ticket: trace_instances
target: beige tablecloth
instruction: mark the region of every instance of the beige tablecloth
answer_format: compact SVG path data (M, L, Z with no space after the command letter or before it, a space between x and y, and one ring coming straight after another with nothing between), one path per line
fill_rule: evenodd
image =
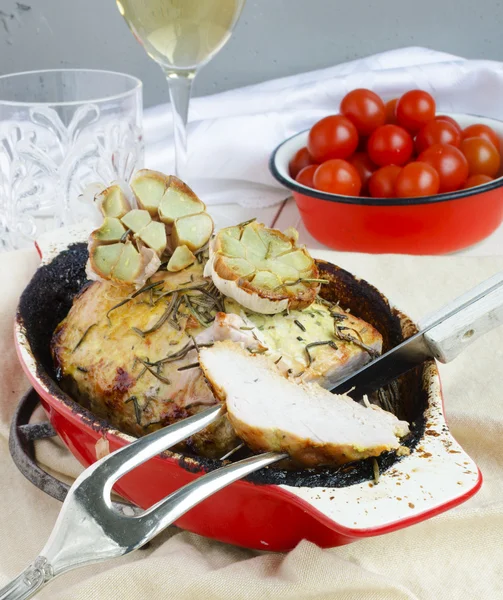
M171 528L156 539L150 548L107 564L88 567L63 575L38 595L43 599L100 600L115 599L228 599L393 600L414 599L457 600L474 599L495 600L503 597L503 372L503 327L472 344L457 360L441 368L449 423L455 436L477 462L486 477L481 493L456 509L408 529L324 551L305 541L287 555L260 553L228 546ZM0 299L0 581L1 587L39 553L55 521L60 505L27 482L11 462L7 447L8 424L15 405L27 385L18 365L12 341L12 321L18 297L38 263L34 251L0 255L0 278L3 290ZM401 308L418 318L503 268L503 258L417 257L338 255L331 253L331 260L376 284ZM37 454L43 463L70 476L81 468L55 440L40 443Z

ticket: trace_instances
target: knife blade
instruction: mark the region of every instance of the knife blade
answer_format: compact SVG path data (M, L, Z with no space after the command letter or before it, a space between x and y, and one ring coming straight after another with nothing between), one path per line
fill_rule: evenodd
M376 390L383 387L401 375L421 364L426 360L433 358L433 354L424 337L424 332L419 332L386 353L366 365L353 374L340 381L331 391L337 394L343 394L354 388L350 395L359 398Z
M454 358L470 343L488 331L503 323L503 272L492 277L458 298L424 321L424 325L420 331L407 339L397 346L337 383L330 391L337 394L343 394L351 390L351 397L358 398L367 395L384 386L429 359L435 358L443 362L448 362Z

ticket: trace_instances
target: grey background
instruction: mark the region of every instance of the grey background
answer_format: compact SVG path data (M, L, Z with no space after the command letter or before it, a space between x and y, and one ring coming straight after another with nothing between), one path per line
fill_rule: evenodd
M501 1L487 0L248 0L233 37L227 45L201 72L196 80L194 94L203 95L280 76L328 66L358 57L403 46L420 45L473 58L503 59L503 7ZM113 0L22 0L18 3L13 0L0 0L0 73L47 68L76 67L100 68L128 72L143 79L145 106L167 101L167 91L161 70L147 56L135 40L119 15Z

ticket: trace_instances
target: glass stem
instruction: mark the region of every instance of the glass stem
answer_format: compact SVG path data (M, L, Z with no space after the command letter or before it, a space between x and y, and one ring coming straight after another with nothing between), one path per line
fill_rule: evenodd
M169 92L172 110L173 120L173 128L175 151L175 175L184 181L187 158L187 125L189 106L192 84L195 75L195 71L166 71L166 75L169 87Z

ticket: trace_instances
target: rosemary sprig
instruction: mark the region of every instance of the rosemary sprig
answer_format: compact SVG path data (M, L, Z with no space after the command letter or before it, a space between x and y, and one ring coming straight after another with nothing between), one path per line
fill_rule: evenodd
M294 322L303 332L306 332L306 328L304 326L299 320L295 319Z
M156 302L158 302L163 298L171 295L177 293L182 294L186 292L192 290L197 289L202 286L200 285L202 284L198 284L190 286L174 288L165 292L161 294L157 297Z
M245 446L245 443L243 442L241 443L232 449L220 458L221 461L228 459L231 456Z
M379 354L376 350L367 345L358 339L348 334L342 333L340 326L335 325L334 332L335 335L339 340L348 342L356 345L364 350L373 358L378 358Z
M332 309L339 306L339 303L330 301L319 296L317 299L317 301L330 309Z
M130 228L129 230L128 228L123 235L121 237L119 241L123 243L125 242L128 236L131 232Z
M337 313L331 312L330 315L334 320L340 322L345 320L348 318L346 314Z
M148 291L153 288L159 287L160 285L164 286L164 281L157 281L159 282L152 283L144 286L111 308L106 314L106 317L111 325L111 321L109 316L111 312L122 306L141 294L146 291Z
M194 349L198 352L199 352L199 348L198 344L196 340L192 335L188 334L190 339L191 339L194 346Z
M82 336L73 349L71 353L73 354L80 346L84 341L91 329L97 325L97 323L94 323L88 327L85 331Z
M142 429L146 429L153 425L160 424L163 422L162 419L161 420L153 421L149 423L142 426L144 428Z
M136 396L132 396L128 398L123 402L126 404L130 402L133 402L135 417L138 425L141 425L141 421L142 413L138 400Z
M197 311L187 295L184 295L183 298L185 305L191 314L202 326L206 328L210 326L211 321L206 321L202 313Z
M159 296L156 301L157 302L162 298L175 293L185 296L188 292L199 292L208 299L208 308L215 309L225 313L220 292L211 286L208 290L208 283L199 283L197 284L178 288L165 292ZM196 297L191 294L191 302ZM201 302L202 298L198 298L197 302Z
M202 307L209 308L213 307L215 304L215 300L205 295L201 295L193 293L189 294L191 302L198 305Z
M190 350L194 349L194 347L189 341L183 348L176 352L164 358L154 362L148 362L148 366L157 366L157 365L175 361L185 357Z
M338 326L340 331L342 331L349 330L354 332L357 336L362 343L363 341L363 339L360 333L357 329L351 327L345 326Z
M131 327L133 331L142 337L157 330L167 321L171 314L175 305L178 295L174 294L170 302L167 306L163 314L154 325L147 330L141 330L135 327Z
M195 362L178 368L177 371L183 371L195 368L199 368L200 367L200 363L199 362Z
M313 359L310 353L310 348L326 345L330 346L332 349L337 350L337 346L333 340L328 340L326 341L322 341L312 342L306 345L305 347L305 351L307 355L308 359L308 367L312 365Z
M282 355L275 361L274 362L275 366L276 365L281 361L282 357Z
M242 228L256 221L258 219L255 217L246 221L239 223L236 227Z
M372 459L373 465L374 484L377 485L379 482L380 476L380 472L379 465L375 457Z
M172 312L169 318L169 322L173 328L177 330L177 331L181 331L181 327L178 321L178 312L180 305L182 301L182 297L181 296L177 296L175 302L174 300L173 308Z
M138 375L137 374L136 381L137 381L147 372L147 368L144 366Z
M88 369L85 368L80 366L76 366L77 370L83 373L88 373Z
M168 385L172 384L169 380L161 375L157 371L152 368L148 362L138 357L137 357L139 361L152 375L162 382Z
M174 362L183 358L192 350L196 349L194 345L189 341L184 347L177 352L157 361L153 362L146 361L149 366L155 366L160 365L171 362ZM213 343L207 343L205 344L198 344L198 348L203 348L210 347L214 345Z

